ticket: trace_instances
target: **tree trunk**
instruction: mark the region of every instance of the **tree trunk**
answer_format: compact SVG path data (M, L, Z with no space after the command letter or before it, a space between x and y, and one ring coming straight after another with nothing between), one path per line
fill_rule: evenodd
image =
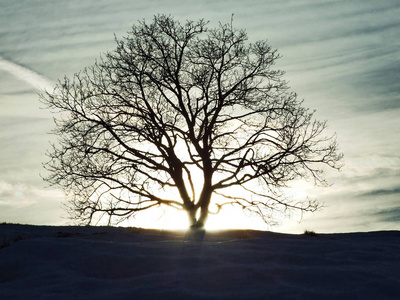
M208 217L208 204L206 208L204 208L202 207L200 211L200 215L198 219L195 227L200 228L204 228L206 222Z
M204 238L205 234L205 230L204 227L205 223L204 216L202 221L202 215L203 217L204 213L200 212L200 216L199 219L196 218L197 212L199 208L194 207L191 211L187 211L188 213L190 225L189 229L186 234L185 236L185 240L187 241L194 242L202 242Z
M200 196L199 202L197 206L192 207L191 209L187 211L189 219L190 228L195 229L203 229L207 220L208 216L208 210L211 199L212 191L210 188L204 188ZM197 213L200 208L200 214L198 218L197 217Z
M197 221L196 217L197 211L197 210L194 206L192 209L188 210L187 210L189 221L189 227L192 228L196 227Z

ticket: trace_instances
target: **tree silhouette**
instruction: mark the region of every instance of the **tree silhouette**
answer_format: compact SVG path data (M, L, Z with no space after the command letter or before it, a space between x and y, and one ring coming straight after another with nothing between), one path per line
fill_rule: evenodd
M107 216L109 223L131 217L137 212L159 206L168 206L187 211L191 227L203 227L210 212L217 213L226 205L231 204L259 215L267 222L272 222L271 216L276 211L315 211L319 205L314 201L289 199L283 191L295 179L312 177L316 184L327 184L322 176L321 165L337 168L340 159L335 138L322 135L327 123L314 120L313 113L304 107L282 78L283 72L272 68L279 55L264 41L250 43L244 30L235 29L232 24L221 24L216 28L207 30L205 21L188 21L183 25L169 16L157 15L151 24L140 22L123 40L116 39L117 49L104 55L92 66L75 75L72 79L66 78L58 83L53 92L45 92L40 96L45 105L57 112L55 133L59 138L59 143L48 153L50 160L45 166L50 172L45 180L64 189L69 199L71 217L86 223Z

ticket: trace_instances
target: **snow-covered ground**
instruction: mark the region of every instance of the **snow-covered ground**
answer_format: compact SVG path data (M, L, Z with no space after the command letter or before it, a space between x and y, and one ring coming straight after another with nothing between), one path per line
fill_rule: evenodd
M294 235L254 231L241 231L207 232L201 241L200 235L195 239L184 232L145 230L129 228L91 227L62 227L0 224L0 299L215 299L400 299L400 231L338 234Z

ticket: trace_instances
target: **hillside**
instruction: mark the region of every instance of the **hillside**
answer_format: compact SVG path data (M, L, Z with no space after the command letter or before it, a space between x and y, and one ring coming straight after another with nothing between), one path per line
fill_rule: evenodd
M338 234L296 235L244 230L211 232L194 237L183 232L148 230L133 228L91 227L63 227L16 225L6 224L0 226L0 299L218 299L400 299L400 231Z

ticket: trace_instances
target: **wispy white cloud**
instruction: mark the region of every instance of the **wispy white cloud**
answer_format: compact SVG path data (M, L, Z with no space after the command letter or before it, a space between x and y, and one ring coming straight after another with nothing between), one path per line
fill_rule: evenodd
M19 182L13 182L0 179L0 222L18 223L51 225L58 224L65 224L64 214L61 203L64 199L64 195L61 190L53 189L43 189L35 185L27 184L23 181Z
M21 80L27 83L36 89L41 90L46 89L51 90L53 87L53 83L49 80L43 76L39 74L34 71L20 65L14 63L10 61L6 60L0 56L0 69L9 73Z
M45 198L59 198L63 197L63 192L59 190L51 189L41 189L36 186L23 183L14 183L3 180L0 179L0 206L7 206L21 208L29 206L41 201Z
M4 206L4 205L16 207L25 207L30 205L35 202L30 197L28 198L26 197L29 192L29 187L24 184L14 184L7 182L3 180L0 180L0 206Z

